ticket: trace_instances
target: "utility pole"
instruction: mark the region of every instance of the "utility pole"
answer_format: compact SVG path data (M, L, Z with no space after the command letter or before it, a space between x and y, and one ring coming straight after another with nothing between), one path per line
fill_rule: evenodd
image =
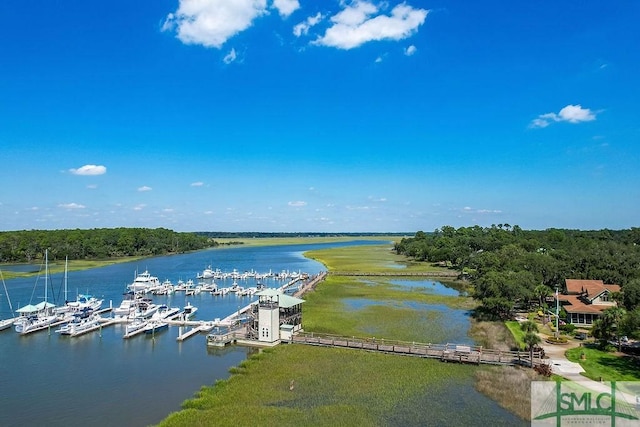
M558 287L557 285L555 289L556 309L556 323L555 337L558 338L559 336L559 306L558 291Z

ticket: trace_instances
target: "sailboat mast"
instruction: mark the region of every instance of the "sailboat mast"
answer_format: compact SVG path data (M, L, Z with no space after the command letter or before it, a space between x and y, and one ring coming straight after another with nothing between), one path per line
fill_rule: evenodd
M45 307L46 307L47 298L48 282L48 249L45 249L45 291L44 295Z
M8 305L9 303L10 312L13 313L13 310L11 302L3 275L2 276L2 272L0 269L0 277L2 280L3 285L6 297L7 297Z
M68 256L66 256L65 259L65 267L64 286L64 294L65 302L68 301L68 289L67 285L68 273Z

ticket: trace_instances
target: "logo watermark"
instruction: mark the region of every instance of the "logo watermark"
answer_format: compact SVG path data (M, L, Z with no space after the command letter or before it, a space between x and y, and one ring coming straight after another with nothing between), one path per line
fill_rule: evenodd
M541 381L532 381L531 386L531 425L536 427L541 426L588 426L637 427L640 423L640 382L601 382L565 381L561 382Z

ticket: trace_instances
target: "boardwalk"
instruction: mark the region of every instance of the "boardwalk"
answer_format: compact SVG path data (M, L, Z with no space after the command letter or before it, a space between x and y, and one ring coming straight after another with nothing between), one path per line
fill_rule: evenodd
M405 272L401 271L393 272L370 272L348 271L340 272L342 271L332 271L328 273L333 276L369 276L392 277L429 277L436 278L440 277L449 278L457 278L460 274L459 272L451 271L414 272Z
M477 346L454 344L439 344L408 342L370 338L347 337L310 333L299 333L293 337L292 342L296 343L321 346L360 349L385 353L437 359L448 362L500 365L531 365L529 352L491 350ZM535 365L543 363L539 352L534 352L532 361Z

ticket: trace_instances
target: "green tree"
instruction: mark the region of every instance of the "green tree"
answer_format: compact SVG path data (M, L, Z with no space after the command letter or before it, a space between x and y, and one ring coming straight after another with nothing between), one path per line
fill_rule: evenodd
M595 338L599 339L602 347L606 346L607 342L612 341L616 341L619 350L621 350L621 341L622 333L621 323L626 314L626 310L621 307L612 307L603 311L601 315L594 323L592 327L592 333Z
M533 353L535 346L541 343L541 339L537 333L532 331L528 331L523 338L523 340L529 350L531 365L532 369L534 367L533 360Z

